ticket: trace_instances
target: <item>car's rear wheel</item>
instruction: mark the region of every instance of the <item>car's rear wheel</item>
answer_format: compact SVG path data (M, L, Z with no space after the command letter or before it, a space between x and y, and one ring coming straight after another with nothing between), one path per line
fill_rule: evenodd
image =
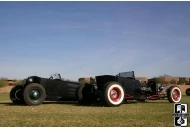
M186 95L189 96L190 96L190 88L186 89Z
M24 90L23 94L25 103L28 105L38 105L42 104L46 97L46 92L43 86L39 84L35 83L34 83L27 85L25 89Z
M181 89L180 91L179 87L175 86L170 87L167 91L167 97L169 102L172 103L177 103L181 101L182 94L181 93Z
M102 90L102 94L101 99L102 97L103 103L107 106L118 106L122 104L124 100L124 90L122 86L117 82L113 82L115 81L111 82L110 82L104 85L104 89Z
M11 89L9 96L11 101L15 104L23 104L24 102L23 96L22 93L23 92L22 85L17 85Z

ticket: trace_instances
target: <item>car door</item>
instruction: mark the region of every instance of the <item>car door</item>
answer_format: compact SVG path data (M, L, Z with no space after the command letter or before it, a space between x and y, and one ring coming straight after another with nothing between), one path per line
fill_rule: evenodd
M46 83L46 93L49 95L55 95L59 96L60 82L60 81L49 79L47 79L45 85Z
M60 95L65 98L76 98L76 91L79 86L81 83L77 82L67 81L63 81L61 86L60 89Z
M142 95L141 92L141 84L139 80L134 80L134 97L138 98Z
M133 95L134 91L134 79L132 78L127 77L125 78L124 79L124 85L125 91L128 95L129 94Z
M61 79L59 83L58 81L59 89L59 96L63 97L67 97L68 95L68 86L67 81L63 81Z

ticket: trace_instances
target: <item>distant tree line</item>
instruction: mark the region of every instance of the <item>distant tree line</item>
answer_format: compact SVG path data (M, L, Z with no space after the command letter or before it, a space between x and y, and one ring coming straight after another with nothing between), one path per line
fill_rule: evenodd
M181 85L185 84L186 85L190 85L190 83L183 78L179 78L179 81L178 81L175 79L171 79L171 81L165 81L165 78L161 76L159 77L155 77L149 80L155 81L157 83L169 85L167 84L174 84Z
M8 85L9 85L7 79L8 81L8 78L2 77L0 79L0 87L2 87ZM23 80L18 80L14 79L13 81L15 81L14 85L19 85L23 83Z
M8 80L8 78L2 77L0 79L0 87L2 87L6 85L7 84L6 80Z

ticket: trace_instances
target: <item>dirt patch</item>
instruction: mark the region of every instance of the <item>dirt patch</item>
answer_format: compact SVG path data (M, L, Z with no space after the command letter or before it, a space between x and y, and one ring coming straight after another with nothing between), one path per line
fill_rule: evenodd
M0 93L10 92L10 90L15 86L5 86L0 88Z

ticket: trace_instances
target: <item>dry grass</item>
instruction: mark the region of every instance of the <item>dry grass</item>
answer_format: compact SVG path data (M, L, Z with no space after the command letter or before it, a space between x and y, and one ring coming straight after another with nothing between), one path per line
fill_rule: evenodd
M152 101L145 103L140 103L135 101L131 101L122 105L118 107L104 107L97 104L94 104L90 106L79 106L75 103L57 102L46 102L39 106L19 106L13 105L9 100L8 95L8 93L0 94L0 126L173 126L173 116L172 118L173 110L173 105L166 100L162 100ZM183 95L182 103L186 103L190 104L190 97ZM188 122L190 125L190 120Z

